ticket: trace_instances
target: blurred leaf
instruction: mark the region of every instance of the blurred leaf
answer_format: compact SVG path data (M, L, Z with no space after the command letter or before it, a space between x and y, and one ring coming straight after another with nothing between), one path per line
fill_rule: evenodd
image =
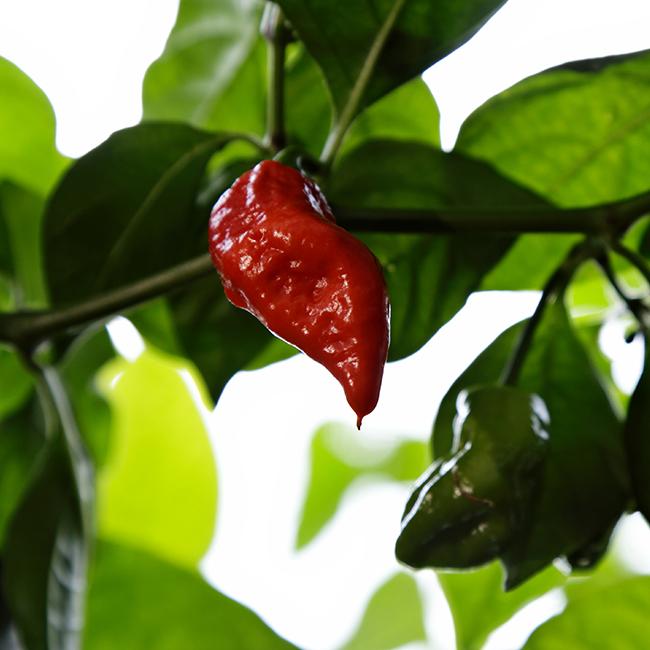
M62 171L67 160L57 152L55 145L55 122L53 109L44 93L32 80L17 67L0 56L0 88L2 88L2 102L0 102L0 131L3 135L0 141L0 179L7 179L45 195Z
M331 201L354 208L396 208L440 211L530 208L547 205L533 194L498 175L490 167L455 154L446 154L425 144L384 140L367 142L348 154L335 168L330 190ZM374 234L364 237L383 265L391 299L391 337L390 358L394 360L415 352L461 308L470 293L477 289L483 277L507 251L514 239L508 236L480 234L476 235L382 235Z
M55 370L45 369L43 390L50 393L44 400L52 404L47 421L49 431L47 446L34 467L24 494L12 517L6 533L3 552L5 562L4 591L11 614L22 639L29 650L40 650L78 647L85 593L88 541L87 536L91 519L89 508L92 501L92 471L80 446L80 438L64 393Z
M405 441L395 445L375 441L354 429L338 423L328 423L319 428L314 434L311 447L311 472L296 540L296 548L300 549L310 543L335 514L346 490L358 477L370 475L379 478L406 481L414 481L427 464L427 449L425 444L418 441Z
M17 353L12 349L0 343L0 422L2 422L4 417L8 416L22 405L30 394L33 383L30 374L24 367L19 358Z
M0 416L0 466L2 470L0 474L0 548L2 548L7 525L28 484L31 470L44 441L41 431L42 424L37 423L38 416L34 399L22 405L17 412Z
M98 524L100 535L108 539L129 543L182 566L195 568L211 541L214 529L217 503L217 480L215 462L206 427L204 405L196 402L180 372L182 368L179 363L158 352L147 350L133 364L121 359L109 363L100 373L99 384L113 411L113 428L105 463L98 476Z
M363 104L368 104L420 73L471 37L503 2L499 0L480 0L470 3L460 3L449 0L433 3L420 0L403 5L382 51L363 98ZM279 0L280 4L293 27L323 71L335 106L340 113L351 93L360 71L388 15L397 8L395 0L381 2L379 6L356 0L345 3L333 3L326 0Z
M528 290L541 289L551 274L562 262L571 248L580 238L576 235L546 234L525 234L518 237L515 243L505 254L499 263L484 277L480 287L481 290Z
M438 579L444 592L453 615L457 647L466 650L477 650L482 647L491 632L505 623L526 604L552 589L563 585L566 580L560 572L552 566L514 590L507 592L503 591L504 576L502 567L496 561L477 570L459 573L437 572Z
M341 650L391 650L412 642L425 641L427 637L423 622L424 618L423 606L416 582L409 574L399 573L393 576L374 593L368 605L360 624L351 640L346 643Z
M205 133L184 125L156 123L139 125L118 132L74 164L66 175L49 202L45 217L46 268L52 302L56 305L82 300L100 292L137 280L180 262L204 250L205 245L197 251L197 243L206 226L208 214L198 214L194 209L195 197L208 160L214 152L231 140L231 136Z
M648 474L648 469L650 461L650 438L649 434L650 400L650 342L647 332L644 336L645 355L643 372L630 400L624 432L629 472L633 491L637 506L646 519L650 522L650 478Z
M109 436L111 425L111 413L105 398L100 393L97 381L97 376L102 366L116 355L104 326L89 326L72 344L61 363L60 371L69 393L69 397L71 402L84 439L95 466L101 466L105 460L109 443Z
M144 552L125 546L104 542L98 545L89 591L88 613L84 647L88 650L114 650L118 648L149 648L153 650L229 650L266 650L295 647L268 628L259 617L250 610L213 589L196 573L182 569Z
M650 621L647 615L647 603L650 596L650 577L637 577L622 580L589 593L580 598L570 600L564 612L550 619L535 630L525 645L526 650L609 650L613 648L617 650L635 650L645 647L650 633Z
M217 3L204 0L181 0L176 22L161 57L152 64L146 74L143 89L144 119L184 121L196 126L215 129L260 132L264 125L265 70L264 65L264 48L258 36L262 3L257 1L221 0Z
M553 69L524 80L486 103L471 116L462 128L457 147L461 151L495 165L500 171L560 205L581 206L613 201L641 193L649 188L650 162L647 155L647 143L650 136L650 52L644 52L596 72L581 72Z
M33 192L11 182L0 182L0 274L6 274L12 285L13 303L22 308L36 308L46 306L45 282L43 276L41 242L41 222L43 211L43 200Z

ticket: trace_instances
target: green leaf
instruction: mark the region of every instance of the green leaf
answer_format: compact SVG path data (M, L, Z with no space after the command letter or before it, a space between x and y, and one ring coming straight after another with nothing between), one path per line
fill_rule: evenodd
M55 122L53 109L44 93L34 82L17 67L5 59L0 57L0 86L2 90L2 101L0 105L0 131L3 135L0 141L0 179L6 179L45 195L62 171L67 160L57 152L55 145Z
M144 119L149 120L181 120L199 127L259 132L264 124L264 100L265 96L264 49L258 37L262 3L257 1L221 0L217 3L201 0L181 0L176 22L161 57L152 64L146 74L143 89Z
M541 199L497 174L488 166L455 154L447 154L421 143L381 140L366 142L343 158L335 168L328 195L334 203L354 208L395 208L453 212L491 209L508 210L546 205ZM402 235L390 234L364 237L383 265L391 299L391 345L389 353L391 359L401 358L416 351L461 308L470 293L478 288L482 279L509 248L513 240L510 236L490 235Z
M553 69L522 81L480 107L463 126L457 145L458 150L495 165L501 172L562 206L583 206L618 200L647 190L650 165L647 155L647 144L650 133L650 54L645 52L595 72L579 72L563 69Z
M95 294L142 278L189 258L208 245L200 245L209 215L194 211L194 202L206 164L214 152L231 140L233 136L205 133L180 124L155 123L138 125L118 132L74 164L56 190L47 207L44 230L47 274L52 302L57 305L83 300Z
M114 424L105 463L98 475L97 511L99 532L104 538L127 543L153 553L178 565L195 568L212 540L217 506L217 480L215 462L205 423L205 404L196 404L180 371L184 369L179 363L158 352L147 350L133 364L120 359L106 365L99 376L100 386L113 411Z
M524 646L526 650L608 650L613 647L619 650L636 650L645 646L650 633L650 622L647 615L647 603L650 596L650 577L637 577L618 581L599 590L595 590L578 599L570 600L565 610L537 628Z
M37 461L22 499L13 515L6 533L3 551L5 567L3 588L10 612L25 646L31 650L79 647L79 621L83 620L88 549L88 533L91 522L90 505L92 501L92 470L85 457L67 399L55 371L49 368L44 371L43 389L46 403L51 403L47 424L49 429L47 446Z
M460 573L437 572L437 576L452 612L456 636L457 647L466 650L477 650L482 647L491 632L505 623L526 604L550 590L564 584L565 578L558 570L552 567L540 573L524 584L509 592L504 592L502 587L504 580L503 570L497 561L477 570Z
M497 558L510 544L528 518L528 511L534 499L548 447L548 414L545 404L538 396L510 386L482 385L465 390L458 396L456 413L453 424L454 438L451 454L433 464L418 481L418 485L408 501L402 521L402 529L396 544L396 555L399 560L413 567L464 568L476 566Z
M400 10L397 0L386 0L376 4L355 0L344 3L333 3L326 0L280 0L279 3L300 38L323 70L334 104L339 112L348 101L360 72L388 15L397 10L397 19L389 35L363 97L362 104L368 104L420 73L471 37L503 2L498 0L479 0L461 3L448 0L433 3L421 0L404 3Z
M40 430L42 425L38 423L38 414L34 400L30 400L14 413L0 415L0 466L2 470L0 474L0 548L2 548L7 526L28 484L31 470L44 441Z
M38 308L46 305L45 281L43 276L41 242L41 224L43 212L43 201L38 195L27 189L10 182L0 182L0 275L5 274L10 281L13 295L12 303L23 308Z
M249 609L213 589L195 572L191 572L168 563L147 553L125 546L104 542L98 545L89 591L88 611L84 647L88 650L113 650L117 648L148 648L158 650L212 650L217 647L221 650L269 650L295 648L265 625L261 619Z
M650 521L650 482L648 474L648 468L650 461L650 439L648 434L650 401L650 340L647 334L644 335L645 355L643 372L630 400L624 431L626 449L630 478L634 495L638 508L647 520Z
M407 441L394 445L374 441L355 429L338 423L326 423L315 432L311 446L311 470L296 539L296 548L300 549L312 541L335 514L345 492L355 480L363 476L371 475L377 478L399 481L414 481L427 464L427 452L426 445L417 441Z
M31 392L32 386L32 381L29 373L24 367L19 358L17 353L12 349L0 343L0 422L7 416L11 414L23 404Z
M409 574L398 573L385 582L372 596L362 620L353 637L340 650L391 650L413 642L426 641L426 633L423 622L424 618L423 606L416 582Z

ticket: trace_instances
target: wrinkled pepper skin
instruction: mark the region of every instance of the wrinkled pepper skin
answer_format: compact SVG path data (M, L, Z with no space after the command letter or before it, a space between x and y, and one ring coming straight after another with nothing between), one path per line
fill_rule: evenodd
M357 415L357 425L377 404L389 341L389 300L381 268L373 254L364 244L338 225L324 196L316 184L296 170L268 159L242 175L220 198L212 210L209 226L209 247L213 262L221 277L226 295L233 304L252 313L272 332L326 367L342 385L348 402Z

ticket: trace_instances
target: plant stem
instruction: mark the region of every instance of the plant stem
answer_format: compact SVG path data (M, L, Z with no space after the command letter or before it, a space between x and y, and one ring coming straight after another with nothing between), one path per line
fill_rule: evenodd
M600 244L596 244L593 240L587 239L574 246L565 259L552 274L543 289L541 298L533 314L526 324L510 358L503 371L501 381L503 385L516 385L524 362L537 329L542 319L547 306L563 293L572 276L580 264L600 250Z
M268 43L267 66L268 74L267 129L265 142L270 148L273 154L285 147L286 137L284 126L284 79L285 53L288 36L283 14L280 7L272 2L267 2L262 20L261 30Z
M396 22L400 12L405 4L405 0L395 0L368 52L342 111L338 116L325 144L321 156L321 161L325 168L330 167L347 131L359 108L365 91L376 65L378 59L390 33Z
M650 192L624 201L586 208L564 210L552 208L506 211L490 210L450 210L438 211L416 210L384 210L349 208L334 205L333 209L343 227L357 232L466 233L528 233L532 232L579 233L596 236L613 231L622 231L650 210ZM21 311L9 314L0 314L0 340L12 343L29 354L41 342L66 329L104 318L191 282L212 272L212 265L208 255L202 255L152 276L115 289L76 305L49 311ZM635 266L645 269L644 274L650 285L650 273L643 258L614 241L611 246L623 256L631 257Z
M607 278L613 288L644 331L648 331L648 311L642 300L630 297L621 285L613 269L608 255L606 253L597 257L597 261Z
M650 268L644 257L635 251L628 248L619 241L615 239L610 244L612 249L619 255L628 261L641 273L648 284L650 285Z
M206 275L213 270L210 256L206 254L129 285L112 290L81 303L64 308L39 312L18 312L0 317L0 340L10 341L28 353L42 341L63 330L95 320L103 318L184 285L191 281Z

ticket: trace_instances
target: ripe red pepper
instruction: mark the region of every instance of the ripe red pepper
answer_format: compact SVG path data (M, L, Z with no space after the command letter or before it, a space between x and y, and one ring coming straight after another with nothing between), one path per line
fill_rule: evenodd
M226 295L233 304L251 312L272 332L326 367L342 385L348 402L357 415L357 426L375 407L378 399L389 340L389 302L381 267L372 253L364 244L338 225L324 196L316 184L296 170L268 159L242 175L220 198L213 209L209 226L209 246L213 262L221 277Z

